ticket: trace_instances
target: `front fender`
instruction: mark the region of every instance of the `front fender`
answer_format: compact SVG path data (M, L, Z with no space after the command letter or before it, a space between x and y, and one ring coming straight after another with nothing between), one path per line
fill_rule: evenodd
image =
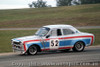
M44 48L42 44L41 43L41 42L36 43L32 42L30 43L28 43L24 44L26 48L25 52L26 51L28 50L30 46L34 45L38 45L40 48L40 49Z

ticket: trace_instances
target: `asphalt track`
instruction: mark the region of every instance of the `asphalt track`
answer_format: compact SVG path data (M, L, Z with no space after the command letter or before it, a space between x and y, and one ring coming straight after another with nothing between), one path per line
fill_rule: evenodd
M32 56L34 55L27 55L15 54L0 56L0 67L29 67L29 66L31 67L44 65L48 66L49 65L70 65L74 63L76 64L79 63L95 63L95 65L99 65L97 64L100 63L100 46L98 47L90 47L84 48L86 49L82 52L73 52L72 50L68 52L56 51L52 51L37 53L39 54Z

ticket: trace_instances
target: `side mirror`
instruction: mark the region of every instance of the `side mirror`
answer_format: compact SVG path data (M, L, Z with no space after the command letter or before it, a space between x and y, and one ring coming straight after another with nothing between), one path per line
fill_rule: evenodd
M46 38L49 38L50 36L51 35L47 35Z

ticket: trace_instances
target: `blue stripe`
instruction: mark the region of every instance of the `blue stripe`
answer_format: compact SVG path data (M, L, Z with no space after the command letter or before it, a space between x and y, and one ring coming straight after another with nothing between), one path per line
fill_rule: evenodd
M83 41L87 47L87 45L90 45L91 39L89 38L87 39L79 39L71 40L67 40L59 41L59 47L66 46L74 46L74 44L78 41ZM41 49L44 48L41 42L40 43L36 43L32 42L34 43L27 44L28 49L31 45L35 44L39 45ZM46 42L45 46L44 44L45 48L49 48L50 46L49 47L50 42Z

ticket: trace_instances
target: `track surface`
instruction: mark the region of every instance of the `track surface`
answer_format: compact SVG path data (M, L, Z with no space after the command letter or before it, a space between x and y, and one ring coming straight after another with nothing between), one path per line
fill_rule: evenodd
M38 53L38 54L33 56L31 55L23 55L17 54L4 56L0 56L0 67L26 67L40 65L40 66L44 64L45 65L55 63L55 64L66 63L73 63L88 62L100 62L100 47L91 47L87 48L84 48L86 49L82 52L75 52L71 51L67 52L55 51L44 52Z

